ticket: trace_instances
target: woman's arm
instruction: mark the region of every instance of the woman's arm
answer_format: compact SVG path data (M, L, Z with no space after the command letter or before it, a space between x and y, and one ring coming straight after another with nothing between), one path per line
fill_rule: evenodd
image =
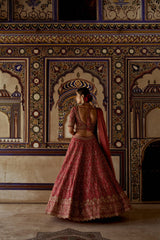
M77 132L75 130L76 118L75 111L75 107L73 107L70 112L69 120L68 129L69 133L73 135Z
M74 128L70 126L68 126L68 130L70 134L74 135L75 133Z

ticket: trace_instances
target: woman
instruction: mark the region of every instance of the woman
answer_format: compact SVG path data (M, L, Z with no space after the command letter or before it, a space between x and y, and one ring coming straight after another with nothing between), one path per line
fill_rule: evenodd
M46 213L61 218L69 219L75 221L86 221L99 218L105 218L114 216L118 216L130 208L129 204L129 200L116 180L110 154L109 147L102 110L94 107L90 104L92 100L92 96L87 88L79 88L76 93L76 101L78 105L72 108L70 114L69 127L69 132L73 135L63 163L62 168L57 178L52 191L50 197L46 210ZM97 131L98 135L99 140L97 140Z

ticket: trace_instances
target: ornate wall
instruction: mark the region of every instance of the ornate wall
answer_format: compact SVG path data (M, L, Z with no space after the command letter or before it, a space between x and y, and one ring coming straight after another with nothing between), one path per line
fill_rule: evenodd
M112 155L117 178L122 186L128 193L132 201L141 201L141 165L143 158L143 153L150 142L157 140L160 136L150 134L154 131L150 127L153 117L147 114L152 110L159 107L159 95L146 93L147 84L152 84L156 89L159 83L160 55L160 38L159 31L160 27L157 8L160 4L156 1L97 1L98 10L97 19L89 23L58 22L57 1L27 1L23 4L20 0L11 3L4 1L0 1L1 20L0 29L0 92L4 93L4 86L9 95L6 99L4 95L0 93L0 127L1 131L0 138L0 188L2 192L0 201L30 201L38 202L47 201L50 190L63 161L69 140L65 128L69 111L72 106L76 87L86 84L90 88L95 100L103 110L106 122ZM12 111L12 117L15 121L10 121L11 107L16 99L20 98L19 107ZM17 90L17 95L11 95ZM36 22L42 20L43 15L43 23Z

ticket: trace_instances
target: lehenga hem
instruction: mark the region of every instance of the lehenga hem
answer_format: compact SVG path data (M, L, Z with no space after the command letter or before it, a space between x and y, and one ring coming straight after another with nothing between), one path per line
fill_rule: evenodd
M62 216L58 214L54 213L56 214L50 213L45 213L48 215L56 217L62 219L71 221L80 222L86 222L98 219L104 219L116 217L121 216L123 216L121 215L130 210L131 210L131 207L126 208L125 210L123 210L117 214L113 213L114 214L105 215L97 216L88 218L84 218L82 219L78 217L77 218L75 217L68 217Z

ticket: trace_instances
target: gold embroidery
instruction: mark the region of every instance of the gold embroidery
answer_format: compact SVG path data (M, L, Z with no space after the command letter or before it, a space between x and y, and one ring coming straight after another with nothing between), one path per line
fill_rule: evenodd
M123 191L120 195L121 200L114 195L106 197L105 199L104 197L97 199L98 198L88 199L84 202L74 201L74 203L72 198L65 199L61 199L55 196L50 197L46 211L47 214L54 215L61 218L66 218L71 219L77 221L83 221L91 219L100 218L110 217L119 215L123 212L130 209L127 198L124 192Z

